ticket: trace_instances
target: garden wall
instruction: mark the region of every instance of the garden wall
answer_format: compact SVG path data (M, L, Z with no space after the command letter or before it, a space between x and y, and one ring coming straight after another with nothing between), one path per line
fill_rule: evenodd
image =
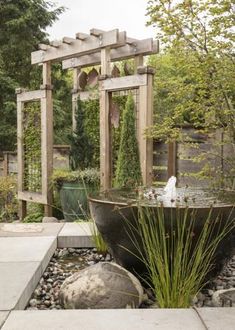
M65 169L69 169L69 160L70 146L66 145L54 145L53 148L53 164L54 168ZM9 174L17 174L17 154L16 152L12 152L6 151L7 152L3 152L3 156L0 160L0 176L5 176Z
M154 181L160 183L165 184L169 176L173 175L177 176L178 187L187 185L192 186L208 186L208 184L221 182L222 174L225 179L223 183L230 186L235 177L235 170L234 166L235 162L235 144L229 143L228 136L219 129L209 134L198 133L194 128L183 128L184 137L182 142L177 142L171 145L163 142L154 141L154 153L153 157L154 163Z
M218 130L208 135L196 132L194 128L183 128L184 138L182 142L178 142L171 146L163 142L154 141L153 164L154 182L165 184L169 176L176 175L178 180L177 181L179 186L207 186L212 182L219 182L223 174L229 184L235 177L235 145L227 142L226 137L222 130ZM4 156L0 161L0 176L17 173L17 157L15 152L4 152ZM70 147L66 145L58 145L54 147L54 168L69 168L69 153Z

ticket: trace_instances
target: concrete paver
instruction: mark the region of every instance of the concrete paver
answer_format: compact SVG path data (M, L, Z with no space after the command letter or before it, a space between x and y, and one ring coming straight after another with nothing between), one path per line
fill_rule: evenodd
M80 247L85 248L94 247L94 244L92 240L92 224L87 222L82 222L78 223L65 223L63 227L58 236L58 247Z
M8 315L8 312L0 311L0 330L2 326Z
M56 248L57 242L56 237L0 237L0 310L24 309L29 299L54 252Z
M0 310L5 311L13 309L24 309L26 305L42 274L42 269L39 262L27 262L9 263L5 262L0 264Z
M194 310L183 310L176 309L172 310L154 309L141 309L137 310L133 309L125 310L62 310L58 311L54 310L48 311L12 311L2 329L3 330L56 330L60 329L67 330L121 330L119 329L128 330L144 330L142 329L151 330L205 330L199 318Z
M24 237L45 236L57 236L60 231L63 227L64 223L25 223L27 224L21 223L2 223L4 224L0 224L0 237Z
M211 308L207 307L209 308L198 308L197 310L199 314L203 320L208 330L234 330L235 328L235 307L219 308Z
M48 252L51 256L56 248L56 237L0 237L0 262L21 262L42 261Z

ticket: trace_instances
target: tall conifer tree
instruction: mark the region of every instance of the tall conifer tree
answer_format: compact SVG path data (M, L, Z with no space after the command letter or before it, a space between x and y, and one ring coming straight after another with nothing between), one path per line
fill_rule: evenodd
M116 175L114 183L115 187L132 187L142 184L142 179L140 165L139 154L138 143L136 135L135 118L135 105L134 100L131 94L127 97L127 100L123 115L123 122L121 132L121 138L119 151L117 163Z
M72 135L71 140L71 166L73 170L80 169L82 170L90 166L90 165L92 161L93 153L93 149L85 129L84 123L85 119L85 115L84 111L82 107L82 102L79 97L77 101L76 118L76 128Z

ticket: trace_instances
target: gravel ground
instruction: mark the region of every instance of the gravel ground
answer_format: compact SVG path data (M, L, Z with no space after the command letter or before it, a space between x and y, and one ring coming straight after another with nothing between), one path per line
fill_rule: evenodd
M33 294L26 309L31 310L56 309L63 309L59 302L58 296L60 288L65 279L70 276L75 272L95 263L105 261L111 261L112 259L110 255L103 256L102 254L97 253L97 249L85 249L66 248L62 249L57 249L54 254L38 285ZM209 289L206 289L198 294L193 300L193 304L198 307L213 307L212 295L215 291L224 289L235 288L235 256L234 256L219 276L208 285ZM155 300L150 289L146 289L145 292L145 299L143 303L140 307L143 308L149 308L154 307ZM231 302L221 302L221 306L231 306Z
M214 280L210 283L208 285L208 289L206 289L199 293L197 297L194 300L195 306L200 307L234 307L231 300L228 300L222 301L218 304L215 305L212 300L212 297L215 292L219 290L223 290L228 289L235 288L235 256L233 256L233 257L226 266L219 276Z

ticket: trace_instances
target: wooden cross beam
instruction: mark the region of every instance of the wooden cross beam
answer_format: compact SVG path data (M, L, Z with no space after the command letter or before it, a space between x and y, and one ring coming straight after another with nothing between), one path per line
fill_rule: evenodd
M76 34L76 39L83 40L83 41L87 39L89 36L90 35L83 33L79 32L77 33Z
M101 30L96 28L92 28L91 30L90 28L90 35L92 35L98 37L101 35L102 35L106 32L103 30Z
M31 64L37 64L42 63L50 61L55 61L62 60L79 56L93 53L103 48L108 47L118 47L122 46L126 44L126 32L121 32L117 29L114 30L105 32L99 37L93 35L89 35L86 39L75 39L67 37L63 38L63 42L60 46L56 47L50 47L50 45L44 45L48 47L43 46L43 50L36 51L31 53Z
M159 52L159 42L151 39L146 39L142 40L135 40L135 47L128 45L113 49L111 49L111 62L132 58L138 55L146 55L155 54ZM63 68L64 69L79 67L87 67L95 65L99 65L101 62L101 56L100 51L92 54L69 59L62 62Z
M62 42L60 41L55 41L57 40L53 41L50 42L50 46L57 48L59 48L61 46Z
M38 49L43 51L47 51L50 47L50 45L44 44L38 44Z
M75 41L76 43L76 39L68 37L64 37L62 40L63 43L70 45L74 43Z
M90 31L90 35L94 35L94 36L98 37L102 36L105 32L105 31L100 29L94 28L93 27ZM135 43L138 39L137 39L126 37L126 43L131 45ZM123 33L125 33L124 30Z

